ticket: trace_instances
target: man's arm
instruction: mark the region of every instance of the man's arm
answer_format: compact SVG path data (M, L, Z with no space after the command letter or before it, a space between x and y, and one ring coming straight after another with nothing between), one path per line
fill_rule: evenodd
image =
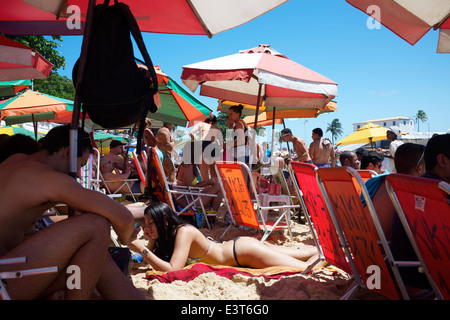
M313 142L312 142L309 147L309 155L311 159L313 162L314 164L314 157L316 146L317 145Z
M47 193L47 197L50 202L63 203L82 213L87 212L99 215L109 220L118 235L119 239L122 243L127 243L134 230L134 218L130 211L123 206L107 196L99 192L87 189L81 186L76 180L69 176L58 172L50 172L43 177L42 185Z

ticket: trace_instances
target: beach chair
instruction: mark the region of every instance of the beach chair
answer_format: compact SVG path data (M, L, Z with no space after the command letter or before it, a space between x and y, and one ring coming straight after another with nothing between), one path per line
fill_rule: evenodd
M117 182L119 181L111 181L104 179L104 178L100 170L100 153L98 149L94 148L94 155L93 168L95 172L95 176L90 179L91 183L91 189L102 192L109 196L109 197L116 198L122 197L124 195L130 195L136 203L138 200L137 198L139 194L132 191L132 185L140 179L126 179L119 182L123 182L120 187L114 192L109 188L108 183ZM127 192L118 192L123 189Z
M290 175L290 179L293 180L293 178L289 169L286 171L280 168L279 167L277 172L274 176L274 182L281 185L281 193L286 195L290 197L291 204L298 204L300 201L298 195L299 194L292 194L290 188L289 189L288 179L287 181L284 173L288 171Z
M364 170L360 169L362 170L356 170L363 181L364 182L365 182L373 177L377 175L377 173L375 171L371 170Z
M313 164L291 161L289 168L290 174L294 181L295 189L298 195L307 222L311 229L314 240L319 251L319 257L317 261L310 266L312 267L323 259L350 274L354 273L343 250L348 250L342 231L337 221L333 221L328 211L317 182L316 175L317 167Z
M347 258L353 262L359 275L360 282L354 284L360 288L365 288L381 294L390 299L410 299L398 269L400 267L418 267L417 261L395 261L393 257L369 195L363 181L357 172L352 167L339 167L337 168L319 168L316 173L317 180L326 204L330 213L339 222L351 253ZM359 185L369 210L369 215L364 209L354 181ZM380 240L381 248L377 241L376 232Z
M233 224L240 226L250 227L258 230L262 230L264 233L260 241L265 241L270 234L275 230L280 230L288 228L292 240L290 212L291 209L298 209L300 205L288 205L263 207L259 198L253 178L250 170L245 163L239 162L226 162L218 161L216 164L216 172L228 210L231 216L232 222L223 233L220 238L226 233ZM279 218L275 221L264 218L262 210L276 209L280 210ZM243 170L247 171L249 179L249 187L247 185ZM255 196L255 200L253 203L249 189L250 188ZM285 222L281 222L284 218Z
M17 279L21 278L25 276L30 276L46 274L56 272L58 271L58 267L46 267L44 268L40 268L24 270L20 270L0 272L0 300L11 300L9 295L4 284L3 280L10 279ZM21 263L26 263L26 257L17 257L19 258L0 259L0 266L16 264Z
M386 176L386 182L387 189L410 242L420 262L421 267L438 299L450 299L450 218L450 185L442 181L393 173Z
M218 195L204 193L202 188L177 185L168 181L165 174L156 149L154 148L150 148L149 153L147 171L146 188L149 198L154 202L156 201L168 203L177 215L183 215L192 216L196 215L189 210L191 208L196 208L200 207L203 213L204 222L206 222L207 227L211 228L208 217L215 217L217 213L211 214L207 213L203 204L202 197L215 197ZM185 207L178 206L178 201L183 198L186 199L188 203ZM198 227L201 221L196 221Z

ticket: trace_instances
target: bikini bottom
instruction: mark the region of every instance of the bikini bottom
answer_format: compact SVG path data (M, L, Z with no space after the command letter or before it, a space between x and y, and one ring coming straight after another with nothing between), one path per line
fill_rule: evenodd
M236 237L238 238L235 238L231 241L233 241L233 255L238 267L244 267L240 265L238 261L236 252L235 247L236 241L241 237Z

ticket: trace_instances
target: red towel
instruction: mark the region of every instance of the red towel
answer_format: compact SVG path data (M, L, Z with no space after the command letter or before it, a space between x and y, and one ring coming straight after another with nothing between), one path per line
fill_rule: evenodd
M150 281L156 279L163 283L170 283L176 280L179 280L187 282L194 279L202 273L211 272L223 277L230 278L237 274L248 276L263 276L272 279L278 279L283 276L291 275L300 273L302 269L297 269L282 267L276 267L261 269L235 268L232 267L216 266L207 265L202 263L197 263L181 270L166 273L158 272L147 272L146 279Z

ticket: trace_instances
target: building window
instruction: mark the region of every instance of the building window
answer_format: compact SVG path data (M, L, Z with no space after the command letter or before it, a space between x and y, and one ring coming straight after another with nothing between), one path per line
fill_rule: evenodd
M357 129L361 128L360 127L360 125L357 125Z
M386 127L386 122L385 123L384 121L383 126Z
M396 123L397 122L393 121L393 125L396 125Z
M403 124L406 125L406 121L403 121Z

